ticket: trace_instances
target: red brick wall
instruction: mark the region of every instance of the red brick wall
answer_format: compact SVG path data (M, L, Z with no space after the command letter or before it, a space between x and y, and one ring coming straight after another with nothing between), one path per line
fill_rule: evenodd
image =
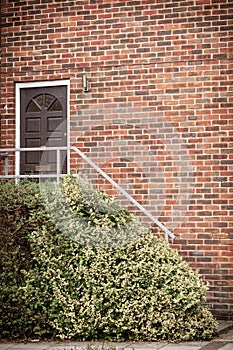
M190 263L193 267L198 268L203 276L211 284L207 302L216 316L227 319L232 318L233 282L232 184L233 56L233 0L194 0L70 1L28 1L2 0L2 56L1 73L2 77L1 94L1 147L13 147L15 135L15 98L14 83L21 82L70 79L71 144L80 148L176 234L177 239L172 243ZM71 160L72 168L96 176L81 160L72 154ZM82 87L82 77L86 73L91 87L89 93L84 93ZM104 181L97 178L100 188L115 193Z

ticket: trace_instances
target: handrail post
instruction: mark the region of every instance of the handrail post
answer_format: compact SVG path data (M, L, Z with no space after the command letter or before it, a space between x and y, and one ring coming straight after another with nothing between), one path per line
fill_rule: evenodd
M56 150L56 163L57 161L56 168L56 175L57 183L61 182L60 181L60 150L58 147Z
M20 152L21 150L20 148L16 148L15 151L15 181L17 185L20 181L20 162L21 156Z

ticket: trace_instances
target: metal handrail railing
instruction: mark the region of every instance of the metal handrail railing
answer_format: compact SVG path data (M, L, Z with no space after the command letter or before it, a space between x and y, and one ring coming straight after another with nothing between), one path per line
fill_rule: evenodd
M60 151L69 151L73 150L75 152L93 168L100 174L110 183L122 194L142 212L154 223L165 233L165 238L168 242L168 237L174 239L175 235L168 229L158 220L139 203L126 191L109 176L101 169L79 149L75 146L69 147L62 146L64 147L45 147L23 148L12 148L0 149L1 155L5 157L5 163L4 168L6 172L6 160L7 162L7 172L8 170L8 152L14 152L20 154L20 152L33 151L56 151L56 174L21 175L17 170L15 175L11 175L7 174L0 176L0 179L6 179L13 178L18 179L31 177L29 178L56 178L57 182L59 182L61 176L64 176L64 174L61 174L60 163Z

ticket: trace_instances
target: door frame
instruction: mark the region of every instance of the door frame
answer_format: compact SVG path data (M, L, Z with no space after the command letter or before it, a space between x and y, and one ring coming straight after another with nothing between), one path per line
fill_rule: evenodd
M20 131L21 133L20 126L20 93L21 89L40 88L47 87L66 86L67 90L67 97L66 95L67 101L67 147L70 147L70 111L69 107L70 95L70 80L65 80L43 81L34 82L20 83L15 83L15 113L16 119L15 142L15 147L19 149L20 147ZM15 157L15 175L18 176L20 175L20 152L16 152ZM70 174L70 150L67 153L67 173Z

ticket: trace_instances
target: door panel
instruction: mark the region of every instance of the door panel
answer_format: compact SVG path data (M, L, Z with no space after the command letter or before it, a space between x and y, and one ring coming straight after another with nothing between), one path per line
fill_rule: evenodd
M67 146L67 102L66 98L67 94L66 86L59 86L57 87L25 88L20 90L20 104L21 108L20 113L20 147L34 147L55 146L53 147ZM46 169L46 173L56 173L56 151L45 151L43 148L43 151L35 151L21 152L20 159L20 174L38 174L41 169ZM61 151L61 163L62 173L66 173L67 171L66 151Z
M28 117L26 120L26 123L25 128L27 133L40 132L40 118L32 118Z

